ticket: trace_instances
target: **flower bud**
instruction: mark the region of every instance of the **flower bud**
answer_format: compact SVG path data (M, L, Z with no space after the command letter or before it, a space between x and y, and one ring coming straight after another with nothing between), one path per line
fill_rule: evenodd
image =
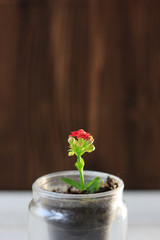
M68 156L73 156L74 154L74 152L70 152L69 151Z
M71 144L75 143L75 141L76 141L74 137L70 137L68 138L68 142L71 146Z
M79 147L82 147L83 145L83 143L79 142L78 141L76 145Z
M95 150L95 146L94 145L90 145L86 151L89 152L91 152Z
M94 141L93 137L91 135L87 138L86 142L90 144L92 144Z

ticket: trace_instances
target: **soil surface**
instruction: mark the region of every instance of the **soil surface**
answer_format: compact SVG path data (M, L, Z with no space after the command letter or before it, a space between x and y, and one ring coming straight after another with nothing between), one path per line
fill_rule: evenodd
M98 193L109 191L117 188L118 187L118 183L114 178L108 177L106 181L102 183L98 191L96 192L95 193L95 194ZM82 192L75 188L70 186L69 185L65 192L62 191L62 189L57 189L52 191L54 192L68 194L89 194L87 193L89 192L85 191Z

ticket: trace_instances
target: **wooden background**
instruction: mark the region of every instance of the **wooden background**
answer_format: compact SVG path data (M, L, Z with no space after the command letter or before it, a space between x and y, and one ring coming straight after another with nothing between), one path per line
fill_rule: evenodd
M94 136L95 140L96 151L90 154L86 153L84 157L86 164L85 169L105 171L119 176L124 179L126 188L133 189L155 189L160 188L160 1L138 0L129 1L99 0L32 0L28 1L12 0L0 0L0 165L0 189L31 189L32 182L39 176L56 171L74 169L75 158L67 156L68 145L67 140L69 132L83 128Z

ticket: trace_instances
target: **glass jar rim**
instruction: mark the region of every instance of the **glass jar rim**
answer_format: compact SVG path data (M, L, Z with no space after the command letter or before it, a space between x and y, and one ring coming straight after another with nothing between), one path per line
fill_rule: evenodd
M124 183L122 179L114 175L107 173L98 171L84 170L84 176L89 176L87 175L94 177L99 176L102 178L112 177L114 179L118 182L118 187L115 189L108 191L99 193L87 194L77 194L61 193L50 191L42 188L41 185L44 181L44 180L49 179L55 177L65 177L68 175L76 175L76 177L79 173L78 171L74 170L72 171L69 170L65 171L61 171L48 174L44 175L40 177L34 182L32 186L33 192L36 192L41 196L45 198L59 199L63 199L67 200L72 199L72 200L89 199L101 198L108 197L112 197L116 196L123 191L124 187Z

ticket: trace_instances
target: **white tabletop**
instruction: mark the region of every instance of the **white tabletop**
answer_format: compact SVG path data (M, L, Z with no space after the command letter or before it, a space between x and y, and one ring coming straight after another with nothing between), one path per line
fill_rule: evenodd
M127 240L160 240L160 191L125 191L124 198L127 204L128 210L128 224L129 222L128 231L128 236ZM32 197L31 192L27 191L1 191L0 194L0 240L27 240L27 235L28 213L28 205Z

